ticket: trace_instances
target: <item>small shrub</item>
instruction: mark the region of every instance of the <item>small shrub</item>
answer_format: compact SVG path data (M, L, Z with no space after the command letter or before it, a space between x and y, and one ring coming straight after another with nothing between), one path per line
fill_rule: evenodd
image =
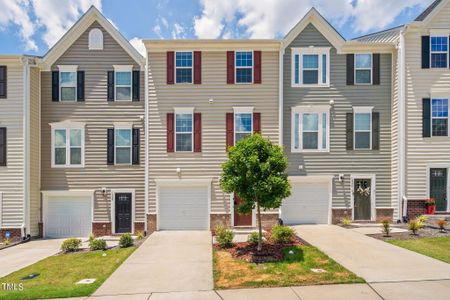
M275 225L277 226L272 227L271 238L275 243L280 244L286 244L292 242L293 239L295 235L295 233L293 229L289 227L285 226Z
M392 229L391 230L390 221L389 219L384 219L381 221L382 227L382 231L386 237L389 237Z
M248 235L248 243L253 244L253 245L258 243L259 237L259 233L257 232L253 232Z
M82 243L81 239L75 238L70 238L65 240L64 240L61 246L61 250L65 253L78 251Z
M216 240L222 248L229 248L233 246L234 233L232 230L227 227L223 225L220 225L216 227L215 232L216 236Z
M6 246L8 246L10 243L9 239L4 239L3 241L3 245Z
M138 240L142 240L145 236L145 235L144 231L137 231L136 234L136 236Z
M352 220L350 219L351 218L345 217L341 219L341 224L346 227L351 225L352 224Z
M134 245L134 242L132 237L130 233L126 233L122 235L121 236L119 242L119 247L121 248L125 248L130 247Z
M413 235L417 235L417 231L422 228L420 222L416 220L411 220L408 225L408 229L412 232Z
M422 216L417 217L417 219L416 219L420 228L420 229L424 227L425 227L426 223L426 222L428 219L428 217L424 215L420 215Z
M103 239L94 239L89 242L89 246L91 251L104 250L108 249L107 248L107 244L105 240Z
M88 238L88 242L91 243L94 239L95 241L95 235L92 233L91 233Z
M439 227L441 232L445 232L445 227L447 226L448 222L444 219L438 219L440 220L436 220L436 223Z

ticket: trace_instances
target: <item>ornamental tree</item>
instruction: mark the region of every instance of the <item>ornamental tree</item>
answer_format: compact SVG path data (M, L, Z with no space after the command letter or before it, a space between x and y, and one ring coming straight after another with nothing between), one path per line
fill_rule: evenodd
M284 198L289 197L291 188L287 178L286 167L287 169L287 158L284 156L282 147L276 145L259 134L254 134L241 140L234 146L229 148L228 155L229 160L222 165L222 175L220 183L223 190L228 193L233 193L239 197L242 201L237 209L240 214L248 214L256 207L259 233L258 246L258 251L262 250L262 237L261 210L275 209L280 207Z

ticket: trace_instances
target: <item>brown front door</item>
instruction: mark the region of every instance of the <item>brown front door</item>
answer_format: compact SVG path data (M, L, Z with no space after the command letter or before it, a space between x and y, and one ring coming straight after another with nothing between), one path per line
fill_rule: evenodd
M235 195L234 198L234 226L252 226L252 214L245 215L239 214L237 209L242 200L240 199Z

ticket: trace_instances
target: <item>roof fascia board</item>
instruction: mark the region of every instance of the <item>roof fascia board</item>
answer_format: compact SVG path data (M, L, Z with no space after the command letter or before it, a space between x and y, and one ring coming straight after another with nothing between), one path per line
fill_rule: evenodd
M254 49L265 51L279 51L280 49L281 42L276 40L237 40L233 41L227 40L185 40L181 41L177 40L145 40L144 44L148 52L160 52L170 50L170 51L185 50L193 51L197 50L202 51L219 51L223 52L225 48L231 50L235 49L242 50L256 50Z
M352 41L354 42L347 42L336 52L339 54L343 54L361 52L384 53L392 53L396 48L396 43L374 43L368 44Z

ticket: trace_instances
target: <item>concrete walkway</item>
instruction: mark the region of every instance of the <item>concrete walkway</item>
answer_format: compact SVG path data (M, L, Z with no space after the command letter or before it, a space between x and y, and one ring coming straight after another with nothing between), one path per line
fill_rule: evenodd
M211 232L207 231L161 231L152 234L112 275L95 293L93 296L142 294L190 291L209 291L213 289Z
M373 238L360 233L337 226L327 225L304 225L294 227L300 237L309 243L317 247L343 266L352 271L370 283L381 282L419 281L440 280L446 280L450 279L450 264L445 263L437 260L390 244Z
M0 278L46 258L59 252L63 240L59 239L39 239L1 250L0 251Z

